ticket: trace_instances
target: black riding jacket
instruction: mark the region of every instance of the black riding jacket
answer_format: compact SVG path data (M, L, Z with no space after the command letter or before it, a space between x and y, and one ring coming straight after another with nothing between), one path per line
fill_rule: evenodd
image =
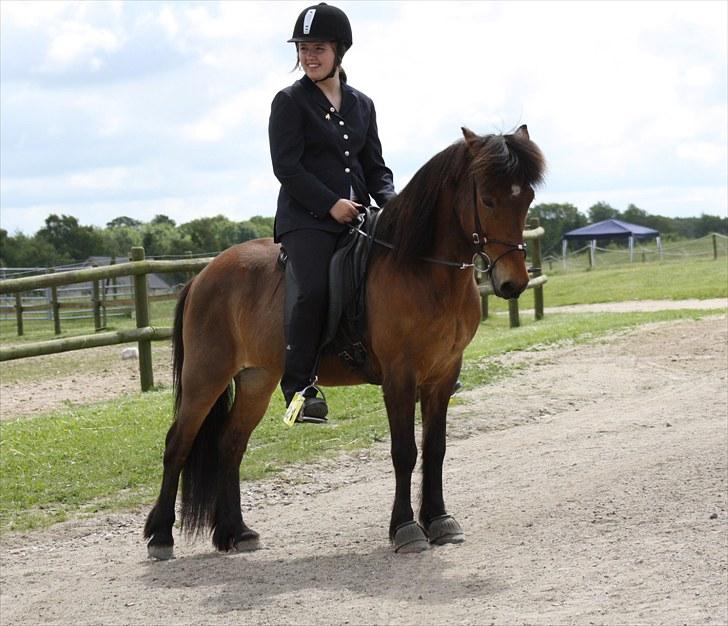
M288 232L300 229L312 228L337 233L346 228L330 217L329 210L341 198L350 198L352 189L356 201L367 206L372 196L380 207L395 195L392 172L385 164L377 129L375 108L371 99L361 92L342 82L342 99L340 111L335 109L320 89L305 75L294 84L277 93L272 103L269 124L269 138L273 170L281 185L278 198L275 225L275 239Z

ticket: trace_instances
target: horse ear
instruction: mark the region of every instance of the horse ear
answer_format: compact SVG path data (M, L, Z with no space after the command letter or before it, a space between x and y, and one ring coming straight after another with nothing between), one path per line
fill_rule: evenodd
M462 132L466 143L473 154L477 154L479 141L479 136L467 128L465 127L461 127Z
M530 138L527 127L525 124L519 127L514 134L519 137L523 139L530 140Z

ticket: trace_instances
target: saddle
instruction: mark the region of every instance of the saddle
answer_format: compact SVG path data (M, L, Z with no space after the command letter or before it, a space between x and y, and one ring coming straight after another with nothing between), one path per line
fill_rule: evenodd
M375 207L368 207L363 210L358 219L340 239L331 260L329 268L329 296L327 318L320 345L319 356L335 354L351 368L358 371L366 376L368 353L363 339L366 328L365 291L368 262L375 235L380 210ZM287 259L283 248L278 259L279 266L284 269Z

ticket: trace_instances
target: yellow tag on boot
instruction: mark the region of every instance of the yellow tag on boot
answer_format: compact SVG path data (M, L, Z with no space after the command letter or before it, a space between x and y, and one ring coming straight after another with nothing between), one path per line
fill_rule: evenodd
M305 399L303 392L296 392L287 409L283 419L284 422L287 426L292 427L296 421L302 409Z

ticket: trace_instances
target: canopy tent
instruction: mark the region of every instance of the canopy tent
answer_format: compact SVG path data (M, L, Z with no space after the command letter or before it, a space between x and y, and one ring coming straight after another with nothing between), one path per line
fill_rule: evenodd
M630 261L633 261L634 239L656 238L657 250L661 252L661 241L659 231L643 226L630 223L615 219L609 219L569 231L563 235L562 244L562 256L565 262L568 241L572 240L581 241L585 240L591 242L592 261L597 239L629 239Z

